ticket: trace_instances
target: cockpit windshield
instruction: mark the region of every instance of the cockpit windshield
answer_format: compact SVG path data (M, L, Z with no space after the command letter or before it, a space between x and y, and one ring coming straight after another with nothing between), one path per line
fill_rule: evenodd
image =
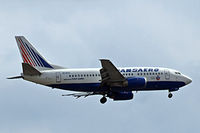
M182 74L179 72L175 72L175 74L180 75Z

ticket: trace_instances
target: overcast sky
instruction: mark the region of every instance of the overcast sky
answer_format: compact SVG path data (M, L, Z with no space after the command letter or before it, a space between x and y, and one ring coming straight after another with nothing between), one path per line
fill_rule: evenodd
M60 132L71 133L75 133L79 132L84 133L120 133L124 132L129 133L142 133L146 132L151 133L177 133L200 132L200 89L199 85L200 81L200 14L200 0L108 0L85 0L45 1L33 1L17 0L15 1L1 1L0 8L0 34L1 38L0 49L0 84L0 133L56 133ZM71 68L101 67L98 59L103 58L109 59L117 66L156 66L167 67L179 70L193 79L192 84L184 87L174 94L172 99L167 99L168 91L140 92L136 93L133 100L127 101L117 102L110 100L104 105L99 104L100 96L76 99L72 97L61 97L62 94L70 93L72 92L53 89L21 80L7 80L6 77L19 75L22 72L21 65L22 60L14 38L17 35L24 35L51 63Z

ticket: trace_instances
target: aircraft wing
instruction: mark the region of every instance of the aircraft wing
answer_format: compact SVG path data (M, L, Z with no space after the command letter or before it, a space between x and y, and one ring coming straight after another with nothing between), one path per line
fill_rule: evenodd
M85 98L92 95L97 95L101 93L89 92L81 92L83 93L78 93L68 94L64 94L61 96L73 96L77 98L84 97Z
M16 76L12 77L8 77L7 79L16 79L23 78L23 76Z
M123 87L127 85L127 81L126 79L118 70L112 63L110 60L104 59L99 60L101 61L102 69L100 71L102 79L101 85L103 86L118 87Z

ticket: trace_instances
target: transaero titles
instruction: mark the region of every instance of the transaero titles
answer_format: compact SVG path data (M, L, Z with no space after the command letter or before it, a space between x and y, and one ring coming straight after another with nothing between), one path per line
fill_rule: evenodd
M151 68L137 68L139 69L135 68L133 69L117 69L121 72L157 72L160 70L157 68L153 68L155 69Z

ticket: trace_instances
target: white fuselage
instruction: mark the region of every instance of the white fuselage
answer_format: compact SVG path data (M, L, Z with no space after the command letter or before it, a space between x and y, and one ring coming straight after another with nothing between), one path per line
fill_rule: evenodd
M97 90L101 82L100 68L87 68L85 69L65 69L45 70L40 72L43 73L39 76L28 76L24 75L24 79L30 81L55 88L66 89L64 90L87 91L94 91L92 90L99 91ZM147 81L147 84L145 88L140 88L140 90L153 90L172 89L176 89L181 87L191 82L191 79L188 77L175 70L166 68L156 67L126 67L124 68L118 68L119 72L126 78L133 77L145 77ZM132 90L136 90L133 87Z

